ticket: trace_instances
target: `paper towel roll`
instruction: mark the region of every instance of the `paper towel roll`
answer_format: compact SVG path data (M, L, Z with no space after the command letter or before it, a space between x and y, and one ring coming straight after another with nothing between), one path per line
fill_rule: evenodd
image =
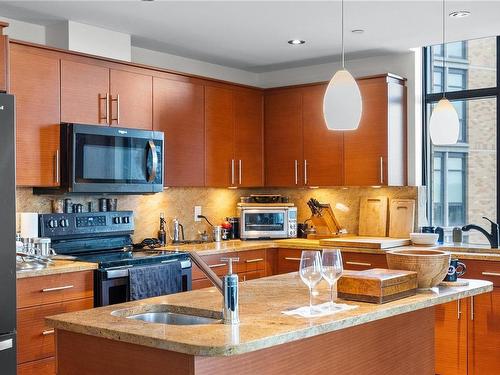
M21 238L38 238L38 213L21 212L19 215Z

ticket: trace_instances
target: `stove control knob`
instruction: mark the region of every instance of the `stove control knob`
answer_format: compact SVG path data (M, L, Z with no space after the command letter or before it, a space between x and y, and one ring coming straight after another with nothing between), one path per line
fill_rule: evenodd
M53 219L49 219L51 220L48 220L47 224L49 228L54 228L58 227L58 223L57 220Z
M121 224L122 220L121 221L121 217L114 217L113 219L113 223L116 224Z
M131 223L130 222L130 218L128 216L124 216L122 219L122 223L127 224Z
M65 228L67 228L69 225L69 220L67 219L61 219L59 223L59 226Z

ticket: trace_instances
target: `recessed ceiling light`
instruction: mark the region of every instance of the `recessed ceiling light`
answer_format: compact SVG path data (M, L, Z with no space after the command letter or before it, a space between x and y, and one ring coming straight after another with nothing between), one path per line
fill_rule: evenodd
M354 29L350 31L355 34L360 34L364 33L364 30L362 29Z
M461 18L468 17L471 13L470 11L464 10L460 10L458 11L454 11L450 13L449 14L450 17L457 18Z
M305 40L297 39L291 39L293 40L289 40L288 43L292 45L300 45L305 44Z

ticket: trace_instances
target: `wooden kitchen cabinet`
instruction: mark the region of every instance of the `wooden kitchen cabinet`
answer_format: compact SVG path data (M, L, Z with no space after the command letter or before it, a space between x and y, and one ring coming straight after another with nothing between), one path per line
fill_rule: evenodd
M263 186L263 138L262 96L259 91L227 87L218 87L207 85L205 91L205 185L211 187Z
M303 151L303 181L305 186L341 186L343 183L343 171L344 167L343 158L343 150L344 132L328 130L325 123L323 113L323 99L327 84L322 84L305 87L301 89L302 93Z
M302 185L302 177L301 170L303 150L301 116L302 98L301 91L294 89L285 89L266 93L265 98L265 134L264 138L265 142L265 182L266 186L285 187L290 187Z
M370 77L357 80L361 92L363 103L361 121L357 130L344 133L344 185L349 186L384 185L406 185L406 88L404 79L388 74Z
M2 34L4 27L8 26L8 23L0 22L0 92L8 92L9 90L9 40L8 36Z
M264 174L263 117L263 97L261 92L257 91L251 91L235 90L233 93L234 107L235 129L234 157L238 173L236 177L237 185L243 187L258 187L264 185Z
M129 128L136 128L148 130L152 129L153 115L152 100L153 92L152 76L123 70L114 69L110 69L110 90L111 100L110 107L111 125Z
M97 124L108 125L110 121L109 104L109 76L109 69L105 67L91 64L73 61L61 60L61 122L88 124Z
M21 186L54 187L60 184L59 166L60 160L59 148L60 98L59 94L60 86L60 64L59 59L44 55L31 50L27 47L15 44L10 44L10 92L16 96L16 185Z
M467 375L467 331L468 309L468 300L458 300L444 304L435 307L435 368L436 374L443 375Z
M45 324L45 317L75 311L92 308L94 303L93 292L93 270L17 279L17 352L18 374L23 375L55 375L55 345L54 330Z
M342 251L342 257L343 261L344 269L351 270L355 270L359 271L364 270L375 268L388 268L386 257L384 254L370 254L358 252L350 252Z
M204 128L204 86L199 84L153 77L153 130L165 132L165 174L164 185L169 187L184 186L204 186L205 161Z

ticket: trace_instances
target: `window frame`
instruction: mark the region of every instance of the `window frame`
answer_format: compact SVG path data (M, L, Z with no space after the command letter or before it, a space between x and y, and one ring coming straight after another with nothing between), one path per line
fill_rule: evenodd
M432 46L422 48L422 96L423 100L422 111L422 140L422 185L427 187L427 192L428 200L426 209L429 222L433 223L432 212L432 179L430 175L433 173L433 161L431 157L431 144L428 129L429 109L433 103L437 103L443 96L443 92L436 93L432 92L428 92L428 85L432 85L432 70L430 65L432 54ZM496 221L500 223L500 152L497 151L500 144L500 36L496 36L496 87L490 87L452 91L445 91L446 98L451 101L464 100L466 104L469 99L481 99L496 98L496 142L497 146L496 165ZM464 137L467 142L466 128L465 124L464 131ZM447 51L443 51L442 59L447 55ZM449 65L450 57L447 57L447 65ZM463 48L467 45L467 41L464 41ZM444 74L442 81L446 81ZM444 87L444 83L442 82L440 87ZM465 56L467 60L468 55L466 52ZM450 59L455 60L455 56Z

